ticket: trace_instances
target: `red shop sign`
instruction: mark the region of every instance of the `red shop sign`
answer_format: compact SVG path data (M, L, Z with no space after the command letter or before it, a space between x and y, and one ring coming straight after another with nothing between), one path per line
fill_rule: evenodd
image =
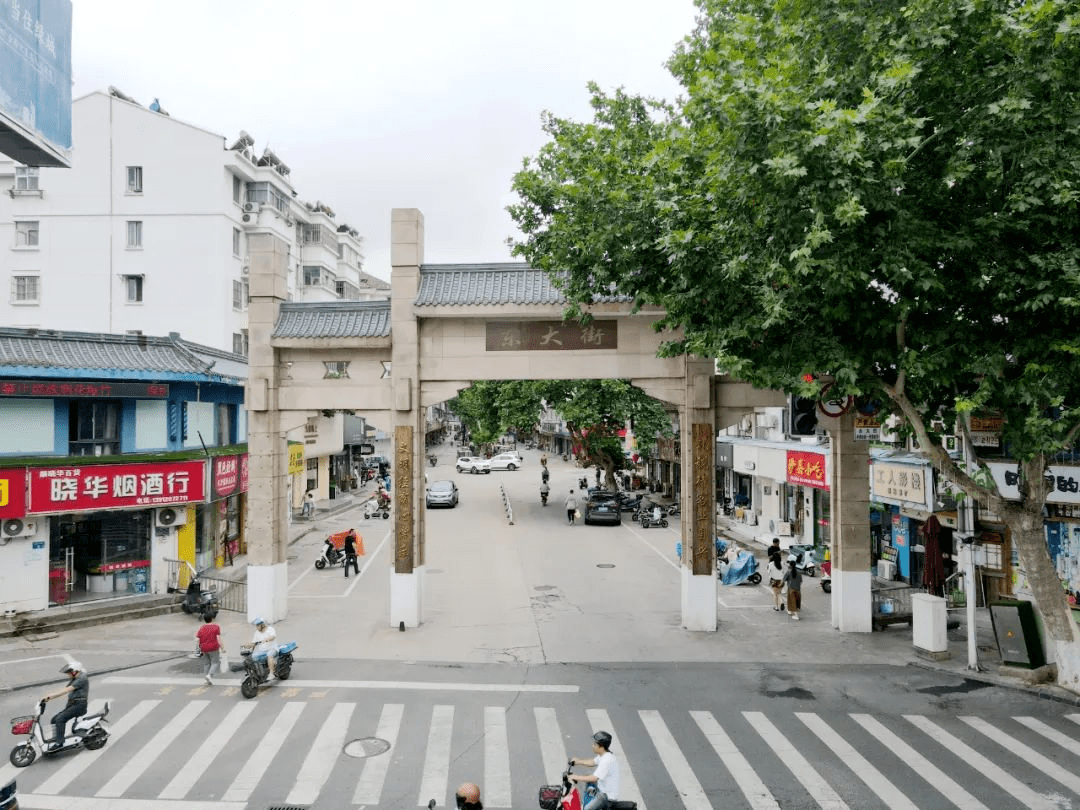
M791 483L809 486L825 490L829 489L825 476L825 457L819 454L803 451L787 451L787 481Z
M29 477L30 501L29 514L99 510L104 509L150 507L204 501L205 463L201 461L171 462L43 468L31 469Z
M16 469L0 470L0 518L16 518L26 516L26 468L14 468Z
M241 455L213 457L213 485L212 496L213 500L218 500L239 492L246 492L248 483L248 454Z

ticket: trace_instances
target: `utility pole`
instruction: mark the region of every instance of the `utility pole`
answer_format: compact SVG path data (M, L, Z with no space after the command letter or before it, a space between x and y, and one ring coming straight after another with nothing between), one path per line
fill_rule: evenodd
M976 640L976 592L974 504L974 498L966 493L958 505L958 536L962 544L960 549L964 566L968 660L967 669L980 672ZM960 434L965 472L972 475L974 455L970 442L970 429L961 429ZM970 422L964 415L965 428L969 427Z

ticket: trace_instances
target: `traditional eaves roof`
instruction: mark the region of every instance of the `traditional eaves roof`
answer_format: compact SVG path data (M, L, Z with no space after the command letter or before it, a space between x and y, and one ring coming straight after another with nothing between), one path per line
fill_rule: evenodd
M419 289L415 302L417 306L550 305L566 306L567 300L563 294L552 282L548 274L522 263L496 263L488 264L421 265ZM593 294L594 303L625 302L632 300L629 296L606 294Z
M281 305L272 338L310 338L385 337L390 336L390 300L300 303L288 302Z
M68 375L165 380L196 380L241 384L246 376L246 360L243 356L184 341L175 333L167 337L124 335L6 327L0 329L0 374L42 377L55 377ZM215 368L219 362L228 369Z

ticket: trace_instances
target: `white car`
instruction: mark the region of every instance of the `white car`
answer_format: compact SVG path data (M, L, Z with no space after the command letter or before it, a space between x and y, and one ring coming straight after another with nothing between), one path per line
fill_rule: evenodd
M522 457L516 452L509 452L505 453L501 453L491 458L488 462L491 469L503 469L513 471L522 466Z
M490 473L491 469L488 461L482 458L465 456L457 459L455 466L458 472L466 472L474 474L486 473Z

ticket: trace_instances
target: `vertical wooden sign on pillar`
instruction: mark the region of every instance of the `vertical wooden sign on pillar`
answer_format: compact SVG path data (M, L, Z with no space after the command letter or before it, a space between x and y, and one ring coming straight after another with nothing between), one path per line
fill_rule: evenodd
M404 574L412 573L414 568L413 517L413 468L414 464L413 427L408 425L396 426L394 439L396 480L394 486L394 496L396 509L395 520L395 573Z
M712 576L714 569L714 540L715 500L714 483L715 477L713 455L715 450L713 426L707 423L695 423L691 426L692 450L692 482L691 505L693 521L692 552L692 574Z

